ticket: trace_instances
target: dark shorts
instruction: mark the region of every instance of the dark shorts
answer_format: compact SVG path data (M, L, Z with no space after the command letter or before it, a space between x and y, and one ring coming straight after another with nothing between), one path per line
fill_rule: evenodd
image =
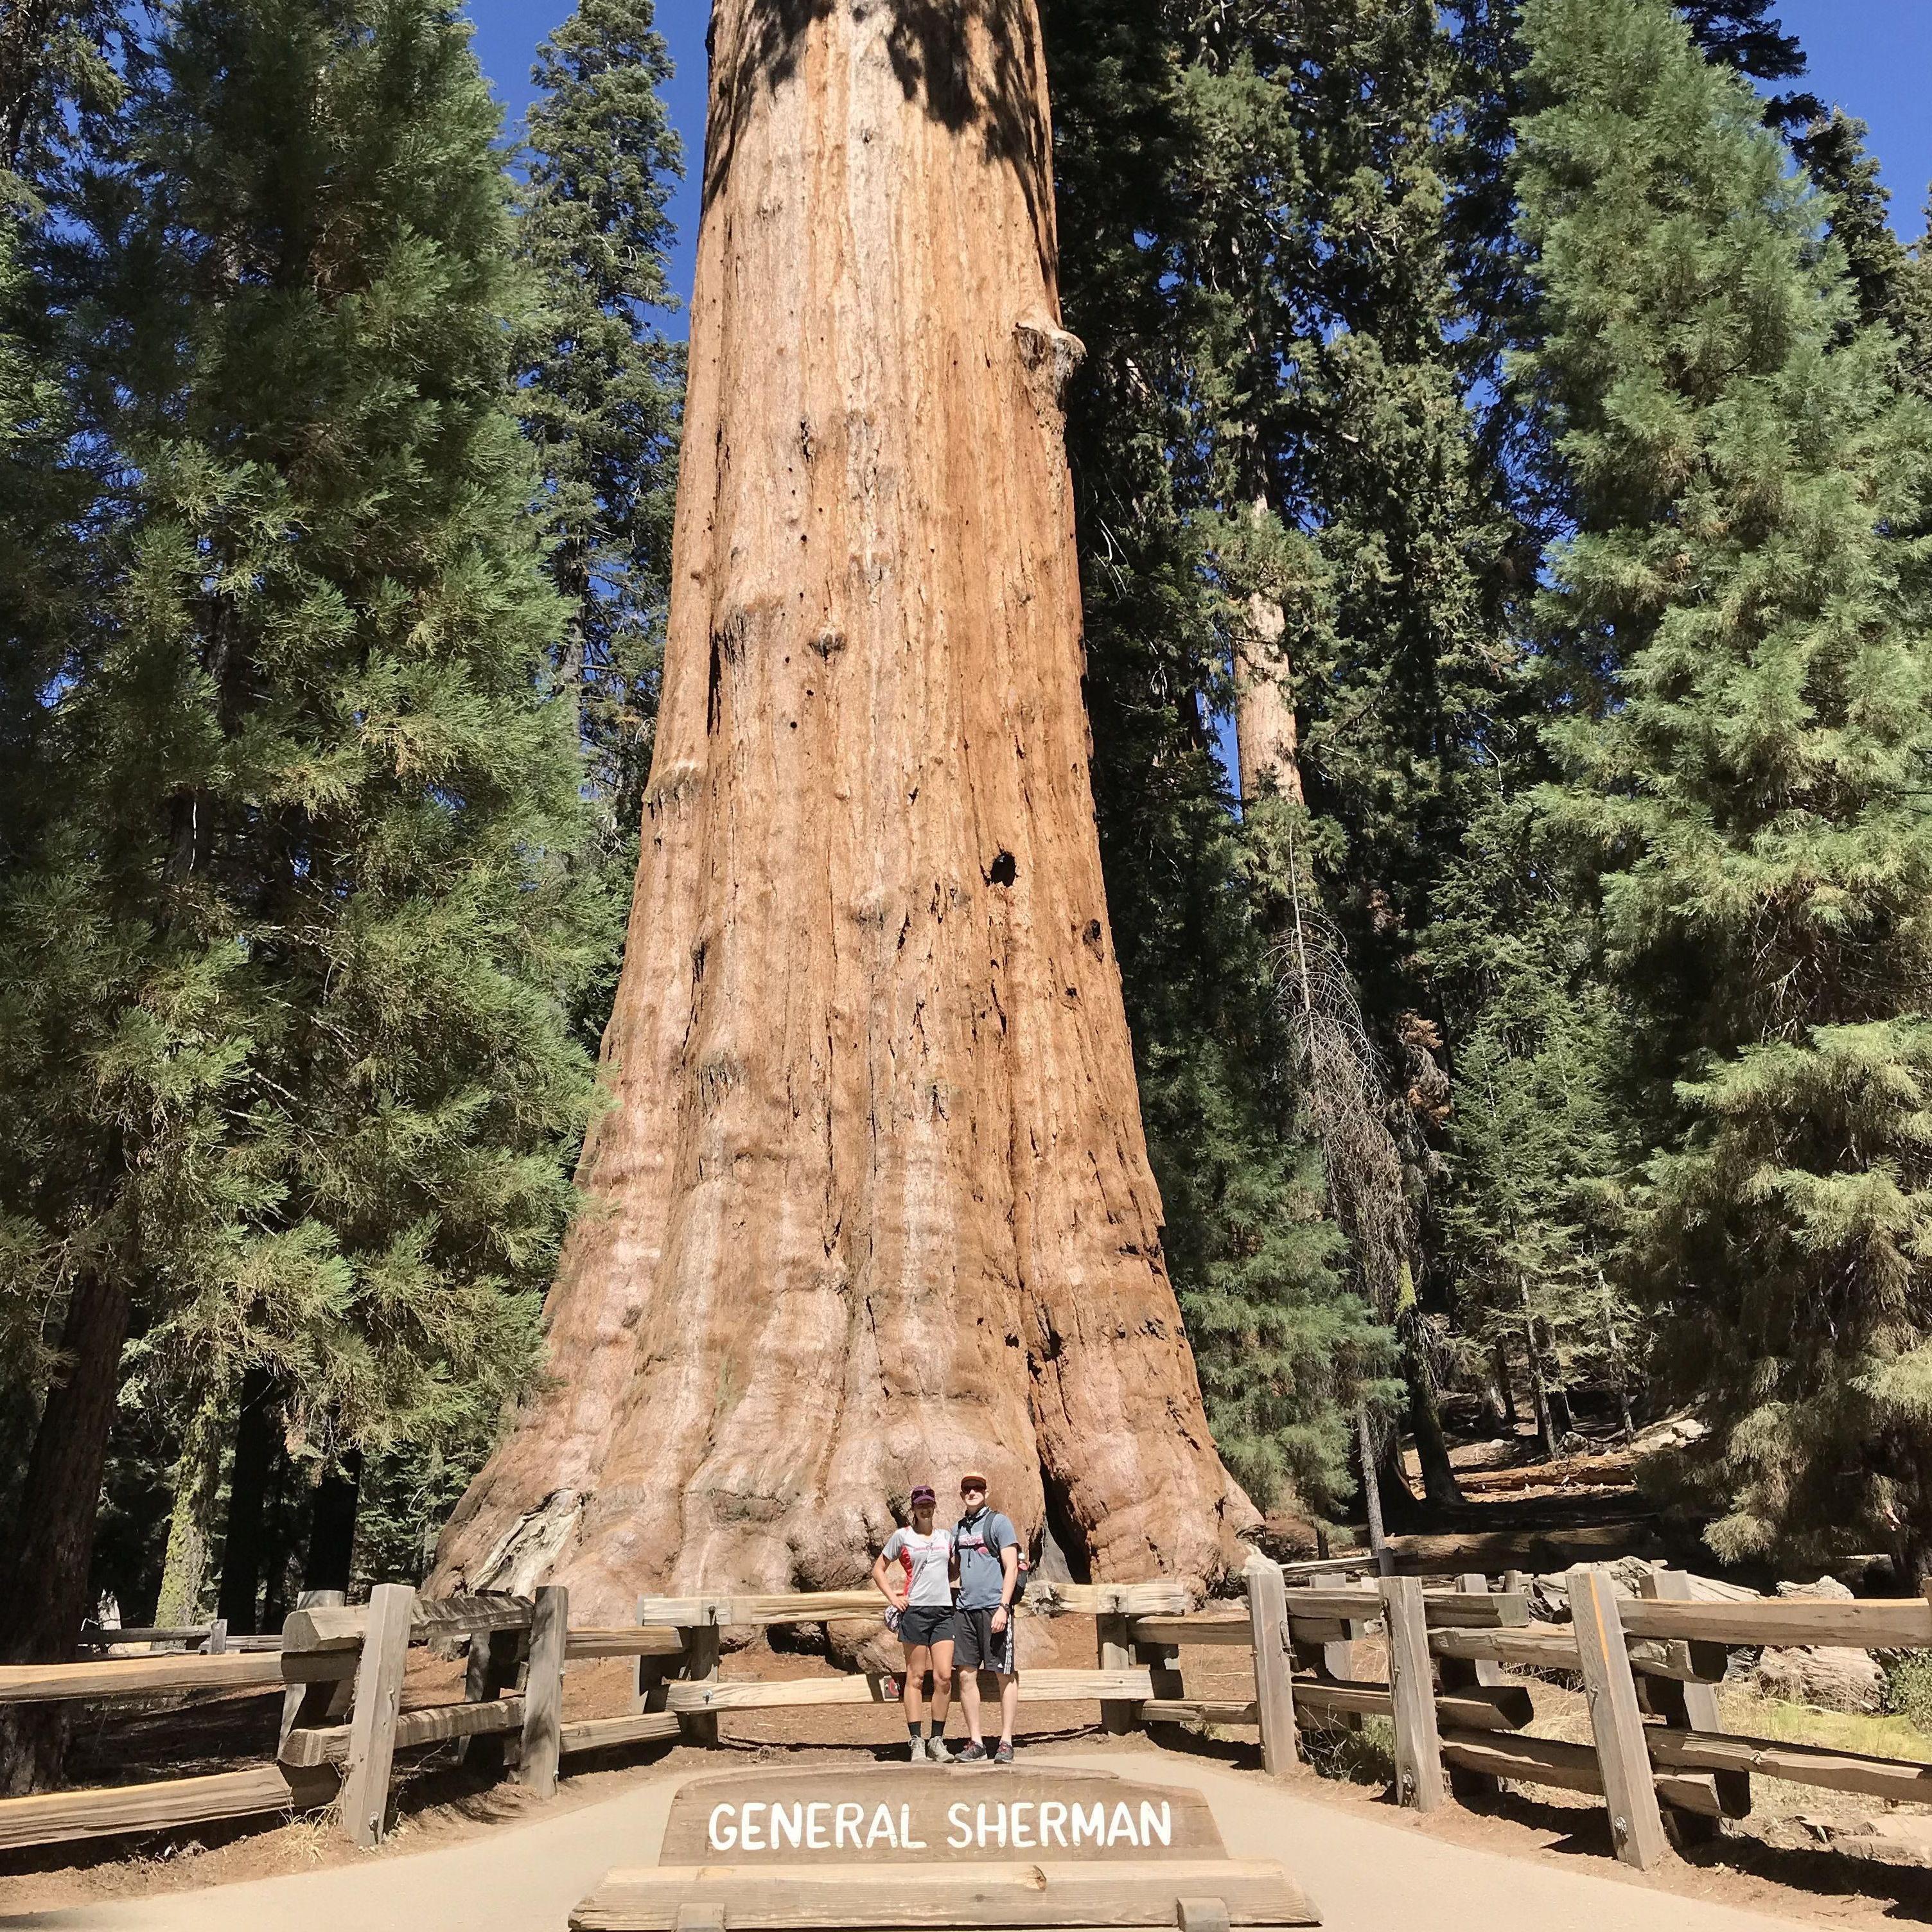
M901 1612L898 1634L903 1645L908 1648L928 1647L934 1644L952 1640L955 1610L949 1605L909 1606Z
M1009 1675L1015 1672L1013 1613L1009 1612L1005 1630L996 1634L991 1628L994 1610L959 1608L954 1614L955 1668L962 1670L986 1670Z

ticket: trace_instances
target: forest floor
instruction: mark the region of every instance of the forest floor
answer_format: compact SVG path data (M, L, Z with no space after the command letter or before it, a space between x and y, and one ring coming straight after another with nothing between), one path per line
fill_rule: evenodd
M1208 1797L1233 1856L1278 1857L1310 1892L1330 1932L1387 1932L1389 1927L1427 1924L1433 1932L1491 1932L1518 1923L1568 1932L1768 1932L1795 1922L1855 1929L1925 1913L1926 1900L1899 1884L1858 1888L1814 1862L1792 1882L1775 1874L1678 1862L1644 1879L1612 1861L1600 1821L1531 1806L1484 1811L1448 1808L1425 1820L1371 1798L1361 1787L1302 1774L1286 1784L1269 1780L1244 1754L1165 1749L1149 1739L1061 1738L1024 1744L1022 1761L1104 1770L1151 1782L1194 1786ZM253 1840L246 1868L214 1851L176 1862L164 1881L98 1886L80 1895L0 1888L0 1928L22 1932L558 1932L568 1906L612 1866L650 1862L672 1792L682 1778L719 1768L720 1754L679 1748L647 1766L568 1780L549 1805L500 1802L484 1817L472 1803L409 1815L379 1853L359 1853L310 1836L274 1858L272 1833ZM872 1762L874 1751L835 1746L808 1753L814 1767ZM724 1755L740 1766L803 1756L742 1745Z

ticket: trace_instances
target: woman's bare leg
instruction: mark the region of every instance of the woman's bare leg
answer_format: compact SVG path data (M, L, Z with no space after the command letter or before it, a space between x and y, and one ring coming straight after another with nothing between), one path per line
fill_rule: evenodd
M926 1672L933 1666L934 1649L933 1646L904 1645L904 1666L902 1700L904 1718L909 1732L916 1732L920 1724L922 1712L922 1688ZM935 1681L934 1708L943 1714L944 1708L944 1694ZM946 1646L950 1660L950 1646Z
M949 1709L953 1668L954 1645L951 1639L934 1642L929 1652L934 1683L932 1702L932 1735L936 1738L943 1738Z

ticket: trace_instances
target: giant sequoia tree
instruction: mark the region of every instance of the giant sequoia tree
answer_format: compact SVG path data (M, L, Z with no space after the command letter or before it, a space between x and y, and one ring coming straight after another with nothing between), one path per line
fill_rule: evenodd
M1160 1207L1145 1157L1094 833L1080 686L1079 606L1060 398L1080 346L1060 327L1044 70L1033 0L824 10L728 0L713 14L713 63L664 689L626 968L604 1047L616 1102L592 1132L580 1178L590 1193L547 1310L553 1382L477 1481L445 1538L441 1574L477 1586L566 1580L597 1613L626 1614L640 1584L824 1585L857 1578L910 1483L980 1462L1018 1520L1054 1526L1098 1575L1217 1570L1250 1509L1217 1460L1160 1246Z

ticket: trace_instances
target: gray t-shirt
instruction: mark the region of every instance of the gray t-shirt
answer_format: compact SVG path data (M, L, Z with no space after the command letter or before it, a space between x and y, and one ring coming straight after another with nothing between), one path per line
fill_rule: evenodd
M1007 1546L1017 1545L1017 1534L1010 1520L998 1512L984 1508L974 1516L962 1519L952 1534L961 1573L956 1602L959 1609L990 1610L998 1607L1004 1588L1004 1568L999 1552Z

